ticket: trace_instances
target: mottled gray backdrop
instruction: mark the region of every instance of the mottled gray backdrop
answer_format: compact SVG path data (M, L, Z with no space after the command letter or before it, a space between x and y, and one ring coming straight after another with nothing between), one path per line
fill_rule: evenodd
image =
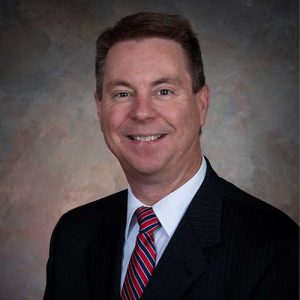
M232 0L224 1L210 0L160 1L84 0L74 1L0 0L0 208L0 299L29 299L36 300L41 299L45 283L45 270L50 234L59 217L67 210L121 189L127 185L117 161L107 150L99 129L93 97L95 40L100 31L123 16L139 11L155 11L183 14L191 19L200 37L208 83L212 92L210 111L202 139L204 151L211 161L217 172L247 191L283 210L298 222L298 0Z

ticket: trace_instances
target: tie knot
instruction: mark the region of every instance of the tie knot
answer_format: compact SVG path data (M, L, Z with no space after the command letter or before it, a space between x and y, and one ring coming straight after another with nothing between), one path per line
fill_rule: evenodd
M137 209L135 213L140 227L140 233L142 233L150 235L161 225L152 208L150 207L141 207Z

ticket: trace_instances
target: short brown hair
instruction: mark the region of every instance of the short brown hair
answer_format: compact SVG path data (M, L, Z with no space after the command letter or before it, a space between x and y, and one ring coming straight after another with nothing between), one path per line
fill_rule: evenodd
M97 49L96 56L96 88L99 95L102 93L102 85L105 62L109 49L118 42L129 40L138 40L153 37L159 37L169 39L177 42L182 46L187 58L188 69L192 79L192 84L193 92L197 92L205 83L205 78L201 53L199 43L195 33L193 31L190 22L184 17L177 15L170 15L159 13L142 12L127 16L122 19L113 26L106 29L101 33L97 40L96 45Z

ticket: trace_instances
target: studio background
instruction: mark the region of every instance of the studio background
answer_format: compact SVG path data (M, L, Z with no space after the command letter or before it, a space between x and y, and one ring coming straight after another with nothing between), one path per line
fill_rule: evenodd
M299 147L298 104L298 0L239 0L219 1L215 0L197 1L117 1L34 1L0 0L0 205L0 299L28 299L37 300L42 298L45 282L45 269L48 253L50 235L59 217L69 209L102 197L126 187L126 182L118 163L107 149L99 128L93 95L95 88L94 72L95 40L101 31L125 15L140 11L152 11L182 14L191 19L200 39L207 81L211 89L211 104L207 122L201 138L204 151L219 174L248 192L281 209L298 223L298 151Z

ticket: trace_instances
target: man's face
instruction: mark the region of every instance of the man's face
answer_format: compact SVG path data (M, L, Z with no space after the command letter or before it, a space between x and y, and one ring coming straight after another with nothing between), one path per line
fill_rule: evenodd
M192 81L187 69L185 56L181 45L173 41L159 38L147 38L139 41L125 41L115 44L108 52L104 73L102 98L97 100L97 109L101 127L107 144L110 149L119 160L128 179L153 178L160 180L170 180L175 176L179 176L183 172L195 172L199 164L200 157L199 128L204 125L208 104L208 89L206 85L197 93L192 93Z

